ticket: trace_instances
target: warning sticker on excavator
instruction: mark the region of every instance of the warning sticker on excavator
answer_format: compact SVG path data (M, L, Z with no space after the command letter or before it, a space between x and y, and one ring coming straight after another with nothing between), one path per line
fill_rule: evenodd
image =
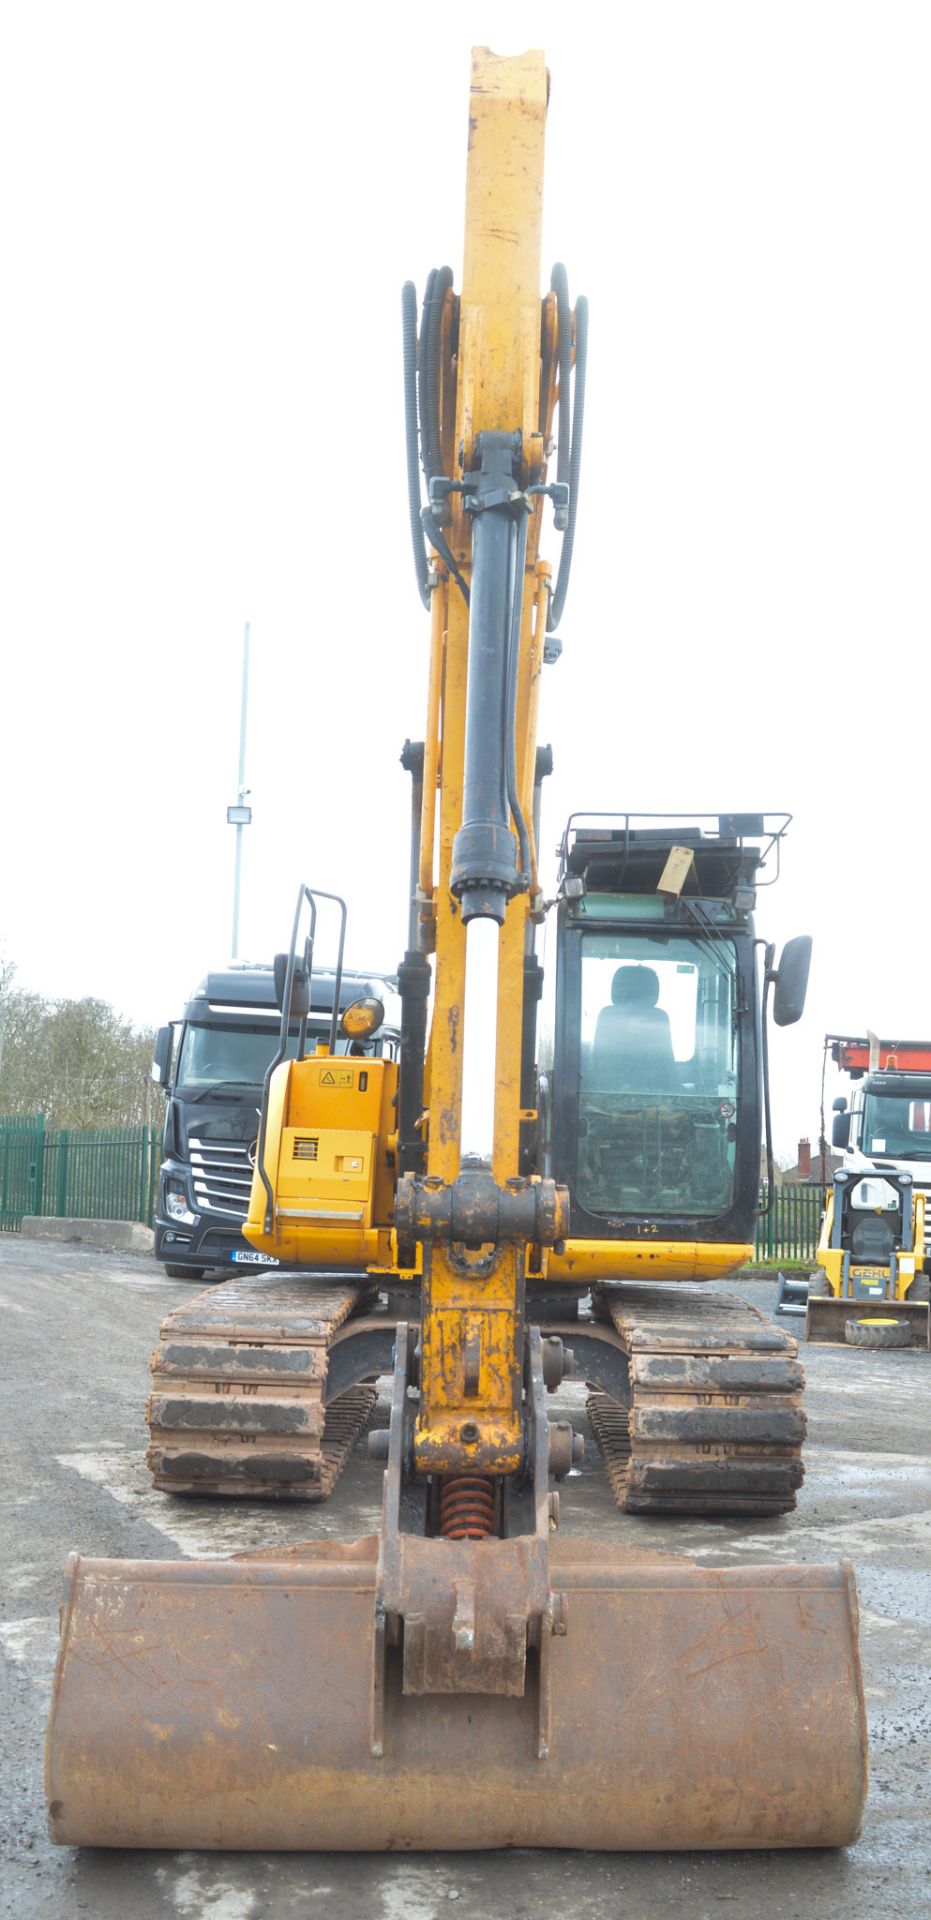
M350 1069L333 1069L327 1068L320 1074L319 1087L324 1088L351 1087L354 1083L354 1072Z

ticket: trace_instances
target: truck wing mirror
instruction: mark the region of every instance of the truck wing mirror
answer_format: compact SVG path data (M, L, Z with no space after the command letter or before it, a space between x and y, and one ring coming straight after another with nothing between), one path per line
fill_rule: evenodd
M310 977L308 969L295 959L290 1001L289 1019L303 1019L310 1012ZM274 957L274 984L276 1004L282 1012L287 977L289 954L279 953Z
M773 1000L773 1017L776 1025L782 1027L794 1024L801 1018L804 1009L810 966L812 946L811 936L802 935L789 940L784 947L775 978Z
M156 1034L153 1058L151 1068L151 1078L157 1084L163 1087L168 1084L172 1042L172 1029L169 1024L160 1028Z
M832 1110L836 1113L843 1113L847 1111L847 1098L841 1094L835 1098L832 1104Z
M841 1150L846 1150L849 1145L851 1115L846 1112L836 1112L832 1124L832 1145Z

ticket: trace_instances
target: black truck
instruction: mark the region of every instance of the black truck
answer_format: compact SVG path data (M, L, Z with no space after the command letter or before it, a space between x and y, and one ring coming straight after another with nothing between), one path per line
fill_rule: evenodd
M249 1202L265 1073L277 1050L281 1016L276 1000L273 964L232 963L225 970L208 973L190 997L182 1018L158 1030L152 1074L166 1093L166 1115L155 1224L155 1255L171 1278L199 1279L210 1269L228 1274L236 1265L274 1266L278 1262L252 1248L241 1233ZM340 1011L362 997L377 997L385 1007L385 1022L368 1041L352 1041L353 1050L396 1057L399 1039L397 985L395 977L343 970L339 995ZM313 1002L307 1024L307 1046L328 1038L336 978L334 971L313 969ZM351 1043L340 1035L336 1051L346 1051ZM291 1044L296 1049L299 1023L295 1020Z

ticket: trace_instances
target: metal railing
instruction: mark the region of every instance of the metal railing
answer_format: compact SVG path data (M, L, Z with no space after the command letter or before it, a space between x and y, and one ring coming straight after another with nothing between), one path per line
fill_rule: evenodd
M161 1131L147 1126L116 1130L46 1132L42 1116L0 1120L0 1231L18 1231L24 1214L139 1221L152 1226L161 1149ZM802 1265L814 1263L824 1202L822 1187L788 1185L776 1188L772 1210L758 1220L752 1262L759 1265ZM761 1190L761 1205L766 1201L766 1187Z
M42 1115L0 1120L0 1231L18 1231L23 1214L41 1212L44 1149L44 1120Z
M24 1214L137 1221L152 1226L161 1146L161 1131L148 1125L122 1129L47 1132L42 1116L0 1120L0 1231L18 1231Z
M758 1220L755 1235L753 1263L765 1265L814 1265L824 1205L824 1191L820 1185L812 1186L786 1184L776 1189L771 1210ZM761 1190L761 1206L766 1204L767 1190L765 1184Z

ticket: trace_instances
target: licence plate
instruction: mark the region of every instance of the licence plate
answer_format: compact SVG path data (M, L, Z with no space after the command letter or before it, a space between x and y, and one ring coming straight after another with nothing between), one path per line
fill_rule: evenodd
M278 1258L255 1250L240 1251L234 1250L231 1254L231 1260L236 1263L276 1266L280 1264Z

